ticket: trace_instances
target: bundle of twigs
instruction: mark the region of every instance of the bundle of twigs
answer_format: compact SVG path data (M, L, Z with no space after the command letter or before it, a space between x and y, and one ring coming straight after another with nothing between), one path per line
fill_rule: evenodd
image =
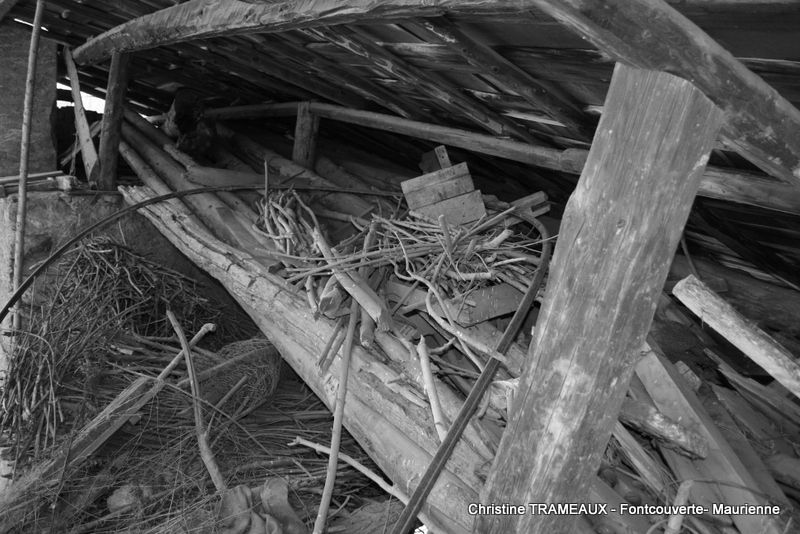
M16 336L15 349L0 397L3 409L0 415L0 435L12 448L17 461L39 457L54 446L68 429L81 425L102 407L99 397L115 373L107 363L110 343L124 335L163 336L172 333L164 318L164 310L171 306L191 330L203 323L216 320L221 313L203 295L194 281L178 273L160 266L107 239L99 238L89 241L70 252L51 270L46 284L37 286L28 313L28 330Z

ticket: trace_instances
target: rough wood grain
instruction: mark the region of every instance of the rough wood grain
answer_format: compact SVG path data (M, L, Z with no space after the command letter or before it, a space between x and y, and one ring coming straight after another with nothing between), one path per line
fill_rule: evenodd
M319 116L349 123L442 143L452 146L572 174L580 174L588 154L587 150L573 148L564 150L499 138L466 130L417 121L407 120L383 114L320 103L312 103L312 108ZM754 174L720 167L707 166L699 188L698 195L790 213L800 214L800 190L795 186ZM209 117L232 118L282 116L291 116L298 103L278 104L264 104L223 108L208 112Z
M702 30L662 0L539 0L534 3L559 21L577 32L615 59L642 68L666 71L691 81L725 112L725 122L722 132L724 140L746 158L769 174L796 185L800 182L800 111Z
M299 165L313 170L316 157L316 153L317 135L319 127L319 117L310 112L308 101L299 105L296 120L292 160Z
M96 180L96 173L100 170L97 165L98 159L97 151L95 147L83 104L78 73L70 51L67 47L63 47L63 54L64 61L70 81L71 91L74 108L74 120L80 148L81 156L86 176L88 181L92 182Z
M441 42L449 46L460 54L466 61L480 72L490 73L495 77L537 109L545 111L554 119L564 125L580 139L589 141L592 136L582 111L580 103L553 82L537 79L527 73L495 51L466 33L459 26L445 17L423 21L422 25L439 38Z
M449 12L480 14L521 13L531 8L534 3L529 1L503 0L437 0L433 1L407 0L378 1L374 0L292 0L270 3L252 3L234 0L193 0L129 21L89 40L75 51L75 59L80 63L94 63L109 58L112 51L145 49L187 40L235 34L287 31L293 29L392 19L403 19L436 16Z
M792 354L766 333L738 312L728 303L691 274L675 286L672 292L678 299L698 316L704 324L708 325L725 338L761 367L796 396L800 398L800 367Z
M633 367L650 325L671 258L679 240L722 117L721 111L689 83L671 75L637 70L618 64L590 154L579 184L568 203L555 252L546 297L534 334L530 356L522 375L514 407L481 500L487 502L580 502L586 498L590 476L599 464L628 385ZM512 532L551 533L571 532L574 517L526 516L478 516L475 531L489 533Z
M119 142L121 138L121 126L123 121L125 100L125 95L128 83L128 74L129 54L115 53L112 57L108 78L108 83L101 129L98 155L100 168L97 185L100 190L114 190L116 186Z
M728 505L751 504L768 504L761 488L720 432L696 395L684 383L677 370L666 360L651 350L637 363L636 372L655 405L666 415L695 430L709 441L709 454L705 459L690 461L682 459L688 466L696 469L695 479L699 481L714 481L719 483L696 483L691 490L692 500L704 505L723 502ZM741 532L776 534L786 532L783 519L774 516L754 515L733 515L733 522ZM720 497L710 497L710 502L696 496L705 490L709 490ZM686 477L686 472L677 475Z

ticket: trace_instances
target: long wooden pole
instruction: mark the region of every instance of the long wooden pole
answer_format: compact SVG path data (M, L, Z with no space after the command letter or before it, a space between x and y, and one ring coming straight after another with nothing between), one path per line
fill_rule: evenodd
M41 25L44 9L44 0L37 0L29 51L21 133L18 197L14 258L13 285L15 292L22 283L24 253L25 227L27 204L27 182L29 166L31 130L35 83ZM13 329L18 331L21 321L21 317L17 306L13 321Z
M666 73L637 70L617 63L603 114L577 189L568 202L555 251L546 295L506 428L480 501L484 503L584 503L626 392L631 374L652 320L656 304L724 114L691 83ZM473 532L490 534L512 532L560 534L574 531L575 516L536 515L526 508L524 515L493 515L491 505L476 518Z

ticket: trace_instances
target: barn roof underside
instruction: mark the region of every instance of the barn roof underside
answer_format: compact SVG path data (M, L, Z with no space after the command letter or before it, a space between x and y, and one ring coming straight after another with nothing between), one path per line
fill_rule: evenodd
M663 20L654 19L652 28L642 27L632 41L639 50L629 53L613 43L596 46L603 36L588 41L564 15L552 12L549 2L461 2L426 2L416 18L413 2L345 2L326 10L333 2L286 2L289 6L319 8L319 21L253 25L249 13L265 17L276 12L291 18L267 1L227 2L230 18L242 16L231 32L191 26L192 17L207 16L218 2L151 0L48 0L44 18L46 37L76 49L82 90L103 98L109 65L106 44L133 50L128 97L130 104L146 115L166 112L178 87L190 87L204 96L208 108L270 102L318 101L456 127L555 149L589 149L615 63L618 59L667 71L693 80L734 119L719 140L710 162L713 167L761 184L759 201L744 203L705 197L698 201L687 232L691 244L731 265L772 275L792 284L800 284L797 238L800 233L800 166L800 136L796 127L800 97L800 49L797 45L800 5L788 2L716 2L697 0L671 3L681 24L692 22L735 58L733 70L713 46L696 56L680 35L674 34L674 57L659 57L657 47L648 48L648 38L662 39ZM546 190L557 204L565 202L578 176L474 155L478 179L505 172L506 196L525 190ZM413 168L429 144L333 123L322 128L323 136L353 139L366 149ZM6 16L29 24L33 20L35 1L22 0ZM359 18L358 10L345 7L374 5L406 6ZM600 14L599 28L614 33L613 21L616 13ZM289 128L289 120L276 119L263 128L281 132ZM139 30L152 44L136 41ZM778 92L777 101L767 97L771 88ZM178 30L170 36L169 24L170 18ZM746 77L754 72L764 84ZM747 82L747 91L740 91L741 78ZM735 68L746 66L744 78ZM59 80L68 84L65 71Z

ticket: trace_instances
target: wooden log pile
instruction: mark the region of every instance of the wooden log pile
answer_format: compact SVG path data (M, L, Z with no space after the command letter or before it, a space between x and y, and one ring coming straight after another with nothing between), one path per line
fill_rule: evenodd
M541 238L523 238L516 225L525 218L515 205L499 205L487 198L488 216L471 225L451 226L444 219L408 218L399 213L360 209L378 198L352 193L370 193L369 184L348 173L346 183L300 167L228 128L220 128L224 163L240 174L219 169L220 180L245 180L257 193L236 193L203 202L157 204L142 211L177 248L226 287L304 380L329 407L335 405L345 344L344 319L350 312L350 297L362 310L359 337L353 345L343 423L406 498L426 468L474 379L491 356L504 361L486 400L483 416L472 421L430 496L420 518L436 532L469 532L474 518L466 511L477 499L501 435L526 350L518 343L504 356L492 352L493 339L499 338L498 316L513 310L532 273L540 267ZM767 455L758 440L769 435L763 427L757 440L749 431L726 428L727 424L743 425L733 405L753 404L743 410L751 427L757 424L754 410L766 410L776 428L793 422L780 412L793 402L742 377L727 364L719 363L721 372L736 391L697 378L695 374L669 362L651 338L651 346L644 347L601 471L591 485L591 501L611 506L608 515L586 515L579 525L584 532L645 532L656 524L685 516L687 528L706 533L735 528L743 533L757 525L766 532L781 532L794 527L792 476L792 437L781 441L782 456ZM122 155L148 187L122 190L129 203L144 200L158 192L192 187L188 179L202 174L207 184L215 177L212 161L204 167L181 154L148 123L125 124ZM422 368L418 339L429 340L433 374ZM688 503L707 507L702 514L684 513L663 506ZM792 368L781 355L781 379L791 385ZM223 215L241 203L250 206L245 224L241 214ZM267 189L257 180L259 164L267 161ZM647 514L627 513L632 505L651 505ZM742 505L759 506L749 515ZM682 328L689 330L690 319L683 317ZM775 482L777 465L785 469ZM709 389L720 402L710 403ZM693 487L679 483L695 479ZM669 320L661 313L656 323Z

